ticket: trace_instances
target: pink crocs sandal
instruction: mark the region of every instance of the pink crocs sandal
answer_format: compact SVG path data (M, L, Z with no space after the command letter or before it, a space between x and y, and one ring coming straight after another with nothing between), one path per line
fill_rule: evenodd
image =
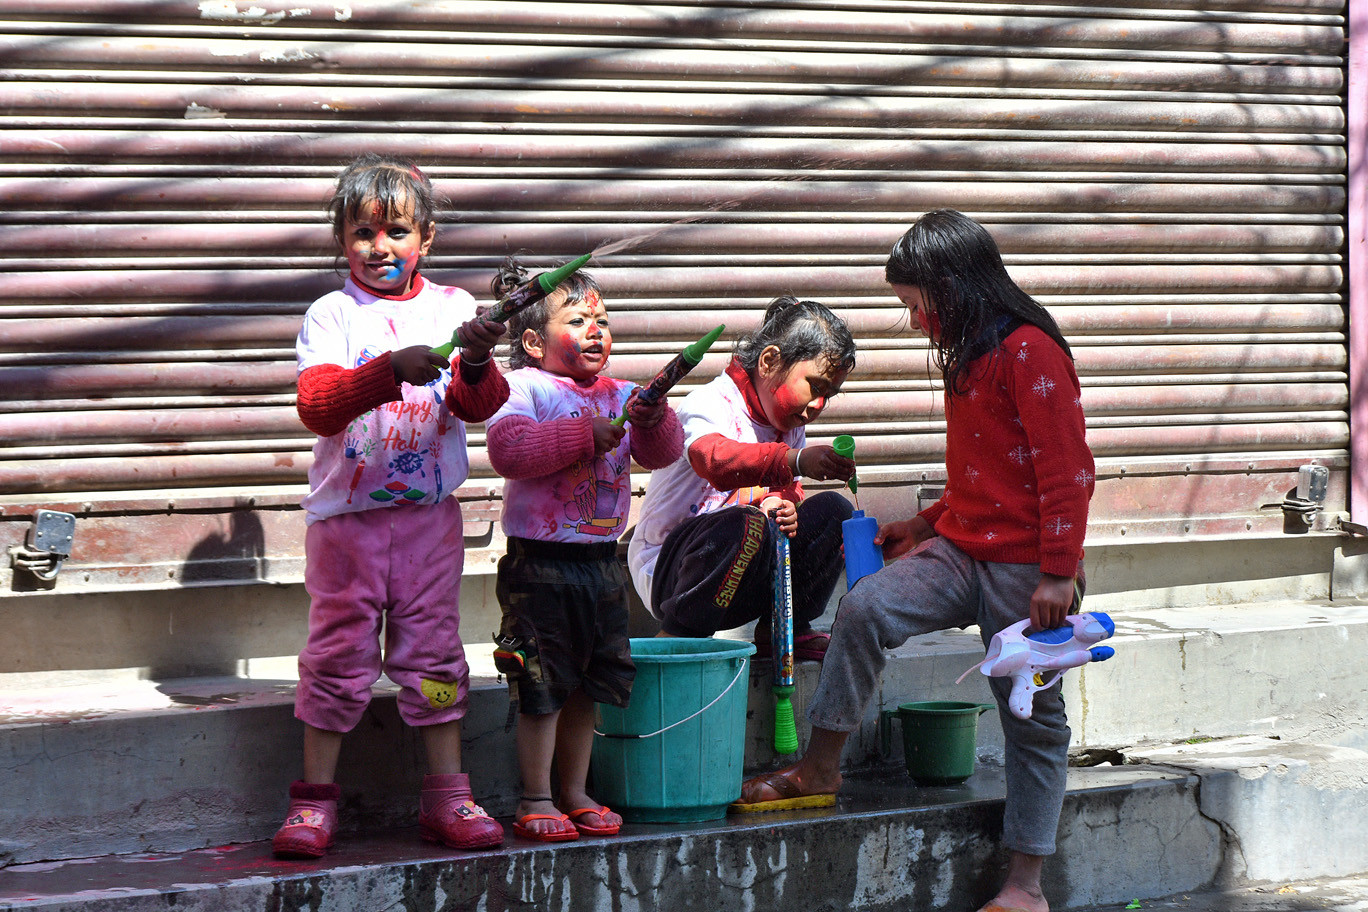
M340 796L340 789L335 783L311 784L300 780L291 785L289 791L290 802L285 822L272 838L273 854L280 858L321 858L332 844L337 817L337 802Z
M420 801L420 831L423 839L457 849L468 850L499 847L503 842L504 832L502 826L473 801L467 773L454 774L430 774L425 776Z

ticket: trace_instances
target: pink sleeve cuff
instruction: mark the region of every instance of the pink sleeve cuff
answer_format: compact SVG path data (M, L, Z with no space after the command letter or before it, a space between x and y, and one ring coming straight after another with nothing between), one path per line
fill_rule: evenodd
M653 427L645 430L631 429L631 456L642 467L649 470L665 467L672 464L679 458L683 448L683 435L682 426L674 410L667 407L661 420Z

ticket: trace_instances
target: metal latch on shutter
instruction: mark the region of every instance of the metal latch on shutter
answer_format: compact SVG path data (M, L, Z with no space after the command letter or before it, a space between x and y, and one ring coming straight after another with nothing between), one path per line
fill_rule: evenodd
M1314 527L1317 515L1321 510L1326 498L1329 478L1329 468L1313 464L1299 467L1297 487L1288 492L1281 505L1284 516L1284 532L1296 534L1306 532Z
M11 547L12 566L17 570L25 571L43 581L54 581L63 562L71 554L74 537L75 516L68 513L39 509L34 520L34 524L29 530L25 545Z

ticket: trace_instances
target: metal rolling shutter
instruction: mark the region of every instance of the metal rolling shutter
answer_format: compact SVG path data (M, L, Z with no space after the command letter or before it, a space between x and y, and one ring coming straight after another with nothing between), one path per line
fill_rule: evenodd
M293 414L293 338L307 303L340 283L321 207L340 165L364 150L414 155L450 201L426 272L483 296L492 267L513 249L542 265L594 249L615 325L617 375L644 380L678 348L719 321L733 334L751 328L769 297L789 291L836 306L861 339L859 367L811 437L856 433L866 488L890 505L936 479L944 429L923 346L881 280L889 245L925 209L953 205L991 226L1017 279L1054 311L1075 348L1101 481L1094 535L1271 531L1281 520L1258 506L1281 497L1296 466L1314 459L1333 468L1332 500L1342 504L1348 437L1341 256L1345 202L1342 3L1221 0L1099 6L906 2L416 2L301 7L277 2L0 1L0 546L19 541L36 506L70 510L80 516L75 586L293 576L303 529L295 510L312 442ZM478 533L499 488L480 450L465 495ZM726 358L716 354L691 379L712 377Z

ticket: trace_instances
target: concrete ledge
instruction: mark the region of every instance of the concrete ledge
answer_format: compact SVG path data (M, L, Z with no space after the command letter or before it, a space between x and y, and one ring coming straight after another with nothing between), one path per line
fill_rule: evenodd
M1221 827L1226 844L1219 882L1226 885L1347 875L1368 870L1368 753L1356 749L1324 744L1292 742L1264 737L1247 737L1219 741L1133 750L1129 755L1134 761L1178 767L1200 778L1200 813Z
M424 845L413 830L346 840L319 863L275 862L264 843L168 855L124 856L13 867L0 882L0 909L41 909L47 912L220 912L307 908L314 912L401 908L414 912L525 908L573 909L577 912L744 909L869 910L972 908L992 895L1001 858L997 845L1002 789L1000 770L987 768L959 788L916 789L904 778L851 777L835 810L740 816L710 824L630 825L617 837L550 846L510 838L504 850L458 854ZM1194 889L1210 881L1218 865L1216 827L1195 812L1195 779L1155 769L1120 767L1072 771L1058 854L1047 870L1047 888L1057 908L1122 903L1136 897Z
M0 831L0 865L112 853L160 852L266 839L279 824L288 785L300 768L303 729L293 718L293 681L212 678L177 681L128 681L0 695ZM1120 749L1136 743L1266 733L1361 748L1368 705L1368 681L1359 671L1368 641L1368 610L1361 605L1291 603L1273 606L1117 613L1116 658L1066 674L1065 689L1077 749ZM399 721L392 691L380 688L364 720L345 742L338 778L344 793L342 828L350 833L413 824L424 762L421 737ZM929 634L891 653L882 686L844 759L849 770L900 762L900 741L886 759L879 754L878 710L911 700L946 699L991 702L986 679L976 673L957 686L953 680L983 655L976 630ZM493 815L511 814L518 789L513 732L504 730L509 707L504 686L489 678L476 678L464 727L464 759L479 799ZM748 684L747 768L766 769L778 763L771 746L772 702L767 667L758 664ZM801 742L808 736L804 711L817 681L817 665L799 665L796 696ZM1002 739L995 713L979 721L979 756L1000 760Z

